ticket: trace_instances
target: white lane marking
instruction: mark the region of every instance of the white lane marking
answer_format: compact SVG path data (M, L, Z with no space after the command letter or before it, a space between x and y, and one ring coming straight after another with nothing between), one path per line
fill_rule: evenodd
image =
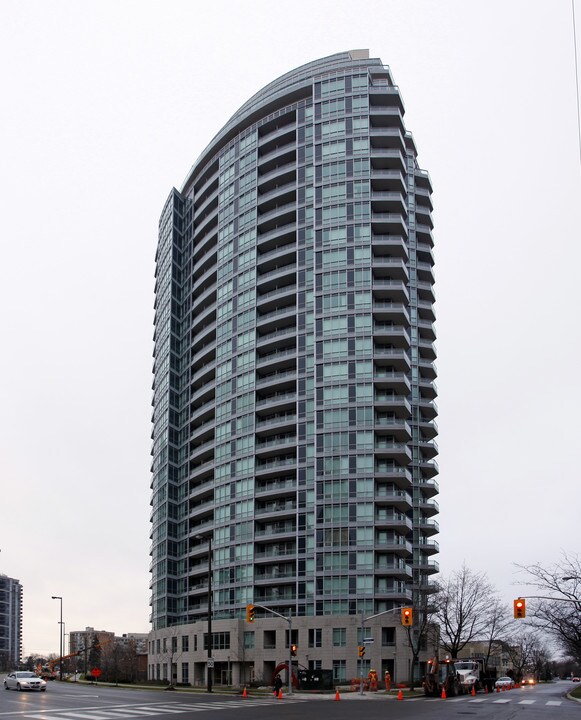
M126 711L120 711L116 712L110 711L103 711L87 713L81 713L70 711L60 714L59 717L95 718L97 720L101 718L104 720L114 720L117 718L121 719L134 718L135 715L130 714ZM147 713L148 715L152 715L154 713Z
M152 707L154 706L140 706L140 709L144 710L151 711L157 714L173 714L171 713L180 714L188 711L187 709L183 709L174 707L160 706Z
M70 711L70 712L59 713L59 717L88 719L93 720L101 720L99 719L107 720L112 717L121 718L127 718L131 716L125 715L111 715L111 713L106 714L93 712L89 713L77 712Z
M143 710L139 708L129 708L123 707L125 708L119 710L115 709L111 711L116 712L130 713L129 717L130 716L148 716L152 714L149 710Z

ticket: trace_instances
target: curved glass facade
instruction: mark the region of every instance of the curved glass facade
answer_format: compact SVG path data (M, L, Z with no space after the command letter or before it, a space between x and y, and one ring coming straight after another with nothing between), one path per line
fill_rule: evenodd
M213 617L242 619L247 602L260 604L286 616L371 615L414 602L437 568L437 503L435 350L431 200L431 179L417 165L414 141L403 125L403 102L387 66L359 51L338 54L306 65L277 79L249 100L219 132L194 165L180 191L173 190L160 217L156 278L152 476L152 577L151 614L153 629L192 623L208 616L208 537L212 542Z

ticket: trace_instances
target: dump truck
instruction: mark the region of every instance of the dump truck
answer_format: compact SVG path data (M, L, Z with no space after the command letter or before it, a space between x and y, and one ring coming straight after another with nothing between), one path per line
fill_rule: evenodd
M495 668L488 668L485 663L485 659L473 657L466 659L459 659L455 661L455 667L463 693L471 694L473 689L476 692L483 690L493 691L497 673Z

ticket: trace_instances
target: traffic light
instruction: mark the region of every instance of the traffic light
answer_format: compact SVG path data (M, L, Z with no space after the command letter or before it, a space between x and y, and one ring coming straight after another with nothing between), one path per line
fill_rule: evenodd
M255 619L255 608L253 604L248 604L246 607L246 621L250 623L253 623Z
M296 644L292 644L290 648L290 653L292 657L295 657L297 654L297 646Z
M366 652L365 646L361 645L359 646L358 647L358 655L361 659L362 658L365 656L365 650Z
M526 602L524 598L518 598L513 601L514 619L521 619L526 617Z
M401 624L408 627L413 625L413 615L412 608L406 607L401 610Z

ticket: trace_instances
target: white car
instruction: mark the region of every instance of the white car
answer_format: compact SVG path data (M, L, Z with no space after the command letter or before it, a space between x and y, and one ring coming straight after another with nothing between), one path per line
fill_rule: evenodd
M6 676L3 683L5 690L14 689L19 691L24 690L31 690L46 691L46 687L47 683L35 673L30 671L13 671Z
M495 687L500 688L512 688L514 683L513 679L509 678L511 677L503 676L505 677L500 677L495 683Z

